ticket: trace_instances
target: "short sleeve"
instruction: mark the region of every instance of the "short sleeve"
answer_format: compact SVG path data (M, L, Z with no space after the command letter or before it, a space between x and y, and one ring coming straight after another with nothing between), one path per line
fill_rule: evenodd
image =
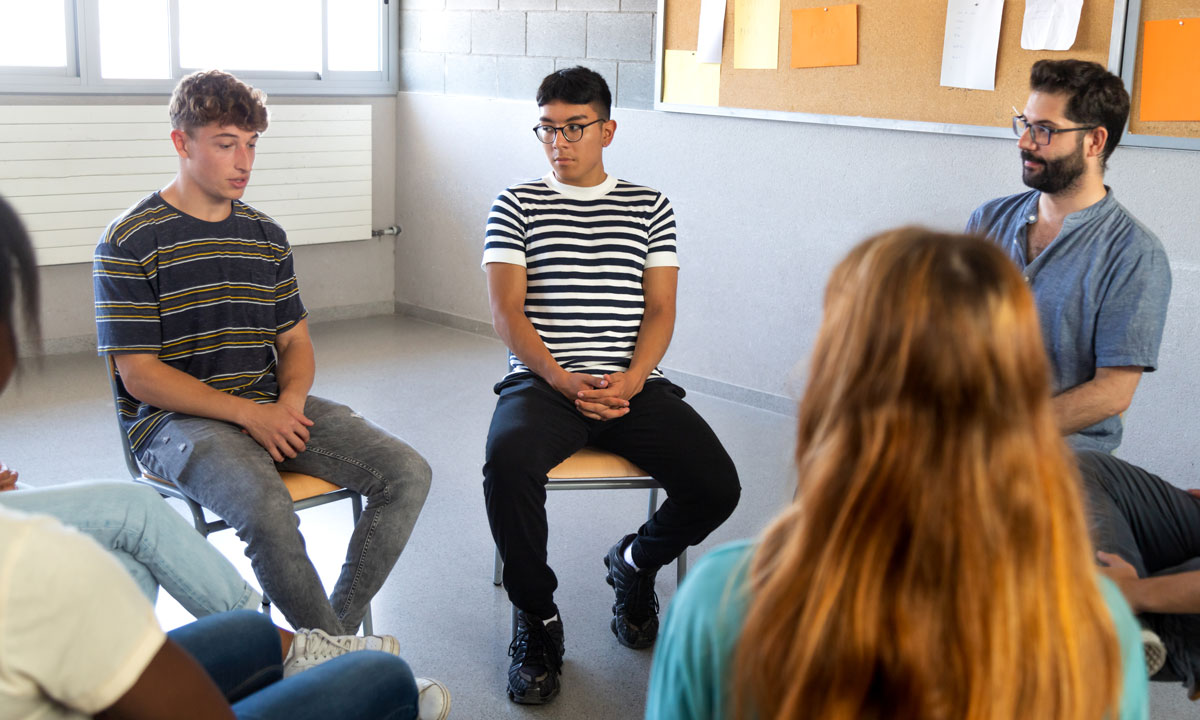
M275 290L276 328L276 333L283 333L308 315L301 299L297 279L295 274L292 250L286 240L286 236L281 239L282 245L282 251L278 260Z
M93 283L99 354L138 352L158 352L161 348L161 329L157 288L157 251L153 252L147 257L136 257L124 246L102 241L95 250L93 265Z
M116 560L91 539L48 518L6 511L0 517L0 523L9 527L3 536L12 540L0 564L0 683L8 694L24 686L28 695L38 693L78 712L92 715L112 705L132 687L166 640L155 618L153 608Z
M1105 293L1097 315L1095 350L1097 367L1139 366L1148 372L1155 370L1165 322L1171 287L1171 275L1165 252L1159 246L1119 263Z
M648 230L648 244L645 268L658 267L679 267L676 245L676 225L672 206L665 196L660 194L653 209Z
M519 201L509 189L498 196L488 214L485 232L485 242L482 265L496 262L526 267L526 240L527 226L525 217Z

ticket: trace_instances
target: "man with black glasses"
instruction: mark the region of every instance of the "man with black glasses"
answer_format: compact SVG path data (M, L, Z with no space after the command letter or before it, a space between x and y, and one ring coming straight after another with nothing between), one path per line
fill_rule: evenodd
M1129 97L1120 79L1098 64L1076 60L1042 60L1032 66L1030 95L1023 111L1012 118L1023 165L1023 182L1033 190L985 203L972 214L966 230L987 235L1005 250L1021 268L1034 293L1053 374L1055 409L1060 429L1074 448L1110 452L1122 442L1122 414L1128 407L1143 372L1155 370L1171 286L1170 268L1161 242L1120 205L1102 179L1107 161L1120 139L1129 110Z
M487 439L484 478L485 503L492 532L504 562L504 585L519 614L506 692L515 703L544 704L557 696L564 646L562 622L553 596L558 582L547 562L548 527L545 508L547 471L588 444L621 455L653 475L669 496L649 522L615 542L603 560L616 597L609 627L623 646L645 649L655 642L658 626L655 573L689 546L701 541L731 514L741 493L734 464L708 425L682 398L685 393L657 370L674 330L677 270L675 221L669 201L656 190L622 181L604 171L602 153L614 138L610 91L601 75L580 66L547 75L536 94L540 115L534 130L552 170L544 177L502 191L489 212L483 257L495 330L510 349L510 372L494 388L499 397Z

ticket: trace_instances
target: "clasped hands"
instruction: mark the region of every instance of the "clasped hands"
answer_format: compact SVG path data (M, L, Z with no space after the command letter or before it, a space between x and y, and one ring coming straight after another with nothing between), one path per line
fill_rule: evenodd
M635 377L623 372L604 374L599 377L583 373L567 373L553 386L563 395L574 402L576 409L587 418L605 421L624 416L629 412L630 400L644 387L644 380L638 382Z
M308 428L315 424L303 414L303 401L290 402L281 397L276 403L252 403L244 409L237 423L253 439L269 453L275 462L282 462L286 458L294 458L306 449L306 444L310 438Z

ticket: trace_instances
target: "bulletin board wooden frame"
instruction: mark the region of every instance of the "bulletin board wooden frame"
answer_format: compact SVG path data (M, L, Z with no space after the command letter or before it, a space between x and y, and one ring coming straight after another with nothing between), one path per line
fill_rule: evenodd
M1200 16L1195 2L1187 3L1182 0L1128 0L1127 24L1125 30L1126 38L1121 76L1131 95L1130 121L1120 144L1166 148L1200 150L1200 121L1188 122L1142 122L1139 117L1140 110L1141 72L1141 45L1144 22L1157 20Z
M859 0L859 64L854 66L790 70L790 23L780 22L779 70L736 70L732 67L733 10L736 0L727 0L723 60L721 70L721 102L749 100L754 107L701 106L662 102L665 49L694 49L700 0L659 0L656 27L655 110L823 124L990 137L1011 138L1011 105L1022 106L1028 94L1028 68L1041 57L1080 57L1100 62L1119 75L1123 56L1128 4L1140 0L1087 0L1077 42L1085 51L1070 53L1020 50L1023 3L1006 2L997 63L997 89L991 92L939 87L946 3L927 0ZM813 0L781 0L781 15L788 18L791 9L814 6ZM904 16L904 27L879 22L880 13ZM915 26L928 30L919 36L902 32ZM920 72L914 73L912 61L922 63Z

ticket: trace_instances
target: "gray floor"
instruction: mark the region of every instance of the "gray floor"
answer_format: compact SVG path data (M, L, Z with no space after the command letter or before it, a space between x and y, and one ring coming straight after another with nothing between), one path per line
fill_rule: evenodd
M550 494L551 561L559 576L558 602L565 620L567 649L563 694L548 708L523 708L510 704L503 694L510 610L502 590L491 585L493 549L483 509L480 481L483 442L494 401L491 386L502 368L503 346L494 340L401 317L389 316L313 326L318 354L316 393L350 404L421 451L434 467L434 485L407 550L374 603L376 630L399 636L405 657L419 674L443 679L453 690L453 718L517 717L623 719L640 717L651 653L620 648L608 628L612 595L603 578L602 554L620 535L634 530L645 512L645 492L615 491ZM103 364L92 355L54 356L26 369L0 401L0 459L20 471L22 480L35 487L82 479L126 479ZM715 428L738 466L744 490L742 502L732 519L692 554L693 559L718 542L755 534L790 497L792 418L693 393L688 398ZM339 504L302 513L302 526L315 562L330 584L349 531L349 510ZM1164 720L1195 716L1179 686L1154 685L1151 690L1152 716ZM221 533L212 540L251 579L248 564L233 533ZM186 621L186 614L166 598L159 601L160 616L169 627ZM675 591L674 571L661 572L658 589L665 606Z

